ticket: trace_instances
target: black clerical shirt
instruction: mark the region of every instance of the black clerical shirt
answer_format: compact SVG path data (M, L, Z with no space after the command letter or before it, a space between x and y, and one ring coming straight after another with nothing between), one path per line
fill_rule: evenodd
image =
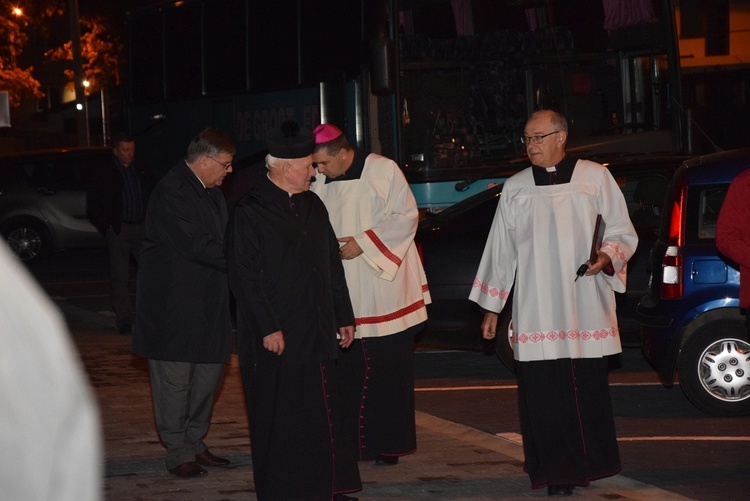
M532 170L536 186L543 186L555 184L565 184L570 182L577 159L567 154L559 163L556 167L556 171L552 174L545 167L535 166Z
M365 162L367 155L362 151L355 148L354 150L354 158L350 167L341 175L335 178L330 178L326 177L325 183L327 184L331 182L351 180L359 179L363 171Z

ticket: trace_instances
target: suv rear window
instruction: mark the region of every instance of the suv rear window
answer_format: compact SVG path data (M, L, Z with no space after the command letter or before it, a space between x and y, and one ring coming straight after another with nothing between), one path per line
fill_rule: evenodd
M710 243L716 237L716 224L720 210L729 187L728 184L695 185L690 187L688 195L688 206L686 244Z

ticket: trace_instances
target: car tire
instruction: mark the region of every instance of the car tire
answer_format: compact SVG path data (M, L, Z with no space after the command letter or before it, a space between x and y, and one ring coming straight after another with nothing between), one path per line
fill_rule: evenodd
M710 323L691 335L682 348L679 361L679 378L681 389L691 403L702 411L715 416L732 417L750 415L750 344L748 340L747 328L744 321L724 319Z
M51 248L51 241L48 231L41 223L34 221L16 221L5 226L2 233L12 252L21 260L25 262L34 262L40 260L48 254Z
M498 317L498 321L496 329L495 347L495 351L502 364L514 373L516 372L516 365L514 357L514 352L511 339L513 334L512 327L512 318L513 290L511 290L507 301Z

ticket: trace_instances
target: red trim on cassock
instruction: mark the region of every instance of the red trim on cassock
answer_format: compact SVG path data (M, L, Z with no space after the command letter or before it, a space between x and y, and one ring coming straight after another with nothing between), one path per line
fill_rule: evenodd
M372 230L366 230L365 233L371 240L382 254L398 266L400 266L403 261L390 251L386 246L375 234Z
M425 307L424 300L420 300L395 312L380 316L355 318L356 325L372 324L381 323L397 319L403 317L420 309Z

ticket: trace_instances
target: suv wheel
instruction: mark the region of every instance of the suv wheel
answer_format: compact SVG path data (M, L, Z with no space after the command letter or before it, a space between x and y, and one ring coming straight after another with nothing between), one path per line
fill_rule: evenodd
M694 333L682 348L679 367L679 377L681 388L689 400L699 409L710 414L720 416L737 416L750 414L750 344L747 340L747 330L744 322L726 320L713 323Z
M23 261L28 262L38 260L46 254L50 245L46 230L41 224L34 222L23 222L16 223L6 228L3 233L8 244L14 254Z

